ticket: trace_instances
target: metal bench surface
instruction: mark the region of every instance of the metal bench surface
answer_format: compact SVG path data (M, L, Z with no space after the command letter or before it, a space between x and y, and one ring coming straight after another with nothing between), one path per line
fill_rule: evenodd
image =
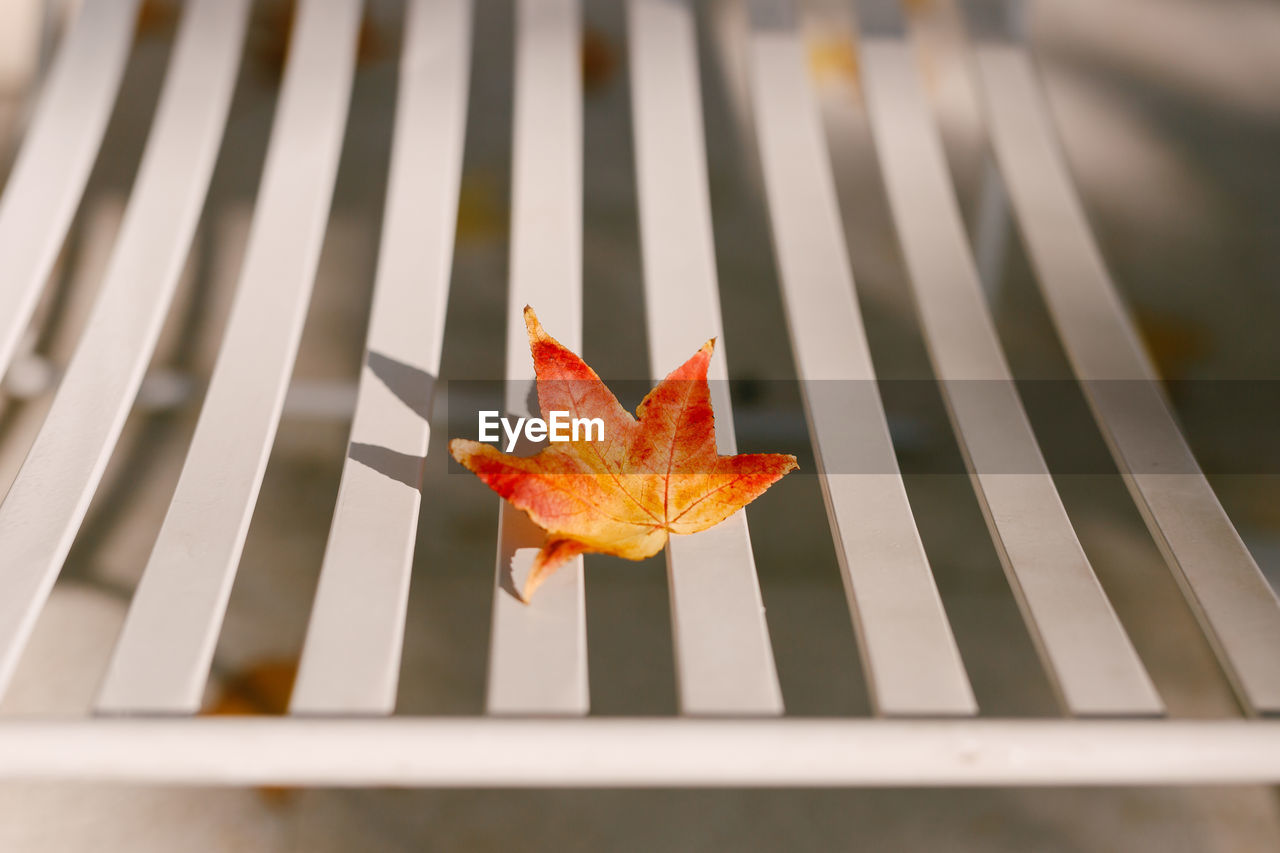
M1236 695L1242 715L1218 720L1165 719L1165 706L1081 546L1026 414L988 306L904 18L893 2L856 2L861 95L927 351L990 536L1058 705L1058 718L982 718L908 498L872 362L822 121L796 9L789 0L750 0L741 54L751 135L791 349L842 582L873 715L839 720L787 715L745 512L666 551L678 707L674 717L591 718L584 559L573 559L526 607L509 593L503 576L525 570L542 534L506 504L497 514L486 714L471 718L396 715L415 535L436 497L421 485L442 358L474 55L471 0L408 0L405 9L390 167L367 337L348 450L289 715L226 720L199 715L230 592L282 415L329 218L356 64L361 0L304 0L299 4L234 304L177 488L104 674L93 715L79 720L0 716L0 778L334 785L549 786L749 786L1274 783L1279 780L1280 701L1280 605L1189 450L1082 211L1027 47L975 19L967 43L994 160L1057 333L1117 467ZM251 0L189 0L184 9L143 158L90 318L29 454L0 505L0 697L8 687L140 391L211 184L240 63ZM721 304L735 297L716 270L696 5L682 0L627 0L628 64L649 369L661 377L710 336L724 337ZM583 89L579 0L517 0L505 409L527 415L532 381L519 309L531 302L566 345L580 349L583 319ZM139 8L135 0L87 0L63 37L0 201L0 376L13 364L78 205L114 105ZM721 453L736 449L725 349L751 346L730 336L711 367ZM378 450L410 460L399 479L361 461ZM875 471L849 471L834 461L849 442Z

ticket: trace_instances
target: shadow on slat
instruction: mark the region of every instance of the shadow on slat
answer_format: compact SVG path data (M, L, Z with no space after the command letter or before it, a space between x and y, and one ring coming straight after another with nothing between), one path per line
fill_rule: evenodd
M359 442L351 442L348 457L414 490L420 490L425 457L410 454L406 454L383 447Z
M432 398L437 379L429 373L413 366L374 351L369 352L367 362L370 369L386 386L399 399L424 420L429 419Z

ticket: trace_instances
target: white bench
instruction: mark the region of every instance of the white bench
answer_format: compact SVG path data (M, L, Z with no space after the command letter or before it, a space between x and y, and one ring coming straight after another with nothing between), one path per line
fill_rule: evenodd
M287 391L326 226L346 118L361 11L359 0L305 0L300 5L235 304L177 489L111 659L93 718L0 718L0 777L335 785L919 785L1276 782L1279 778L1280 710L1280 606L1191 456L1095 244L1056 142L1032 61L1019 44L979 27L972 33L974 66L997 163L1058 334L1121 473L1245 710L1247 719L1163 720L1163 704L1090 566L1050 477L993 327L932 116L895 5L860 2L862 85L886 189L932 362L996 549L1061 708L1061 719L981 719L902 484L863 329L820 116L790 1L753 0L746 54L751 112L796 368L803 383L840 380L805 402L816 457L851 439L882 473L819 472L875 717L870 719L786 718L744 514L667 549L680 717L590 719L582 558L562 569L527 608L502 589L503 571L526 567L541 532L505 505L498 522L487 716L472 719L393 716L419 504L433 497L347 458L289 717L195 717ZM139 392L207 194L240 59L250 0L188 0L133 193L92 314L36 441L0 508L0 692L8 685ZM466 122L472 10L470 0L410 0L405 25L392 160L367 349L422 374L419 405L408 406L385 386L371 357L362 370L351 440L422 459L426 452L432 378L439 372ZM660 376L721 328L693 11L681 0L628 0L629 50L650 366ZM569 347L582 343L582 90L577 0L518 0L506 408L523 413L531 380L517 308L530 302ZM0 205L0 375L9 367L65 237L105 130L129 51L138 0L87 0L62 42ZM722 453L735 448L729 399L720 382L715 402ZM711 377L728 378L722 346Z

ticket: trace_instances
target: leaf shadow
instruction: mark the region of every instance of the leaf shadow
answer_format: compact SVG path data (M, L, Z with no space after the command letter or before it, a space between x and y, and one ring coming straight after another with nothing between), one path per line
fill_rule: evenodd
M391 391L393 395L425 422L429 419L436 377L423 370L375 351L369 351L366 363L373 374ZM382 446L352 441L348 450L348 458L415 490L421 489L425 465L425 456L405 453Z
M520 582L526 577L534 559L545 541L544 531L535 524L526 513L503 502L500 507L499 538L502 548L498 561L498 583L499 587L518 601L526 603L520 591Z
M370 369L397 398L424 420L429 420L436 379L432 374L413 366L375 351L369 351L367 362Z
M406 454L383 447L359 442L350 442L348 457L352 460L358 462L373 470L416 490L421 489L425 461L425 457L411 454Z
M514 578L514 574L511 559L504 559L499 562L500 567L499 574L499 586L506 593L519 602L524 603L524 600L516 585Z

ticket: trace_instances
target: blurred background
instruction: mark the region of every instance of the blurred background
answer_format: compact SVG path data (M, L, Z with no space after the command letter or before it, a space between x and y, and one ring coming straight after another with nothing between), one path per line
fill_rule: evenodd
M1081 0L1025 3L1021 24L1041 68L1053 116L1103 253L1165 379L1196 454L1264 572L1280 583L1280 334L1280 5L1272 0ZM175 789L40 783L0 785L0 851L816 850L1259 851L1280 849L1280 797L1271 789L884 791L396 791ZM396 0L369 0L336 195L290 398L237 577L206 700L207 713L281 713L287 704L338 486L368 313L385 189L403 10ZM292 2L258 0L222 151L188 265L149 378L0 714L86 714L180 472L239 273L292 21ZM740 0L715 0L698 6L709 167L727 350L743 449L808 451L745 107L742 53L746 16ZM884 399L920 529L984 716L1053 716L1053 698L997 559L937 394L922 382L886 383ZM1079 395L1055 392L1051 401L1026 403L1086 552L1174 717L1231 717L1240 713L1182 597L1132 505ZM0 387L0 495L6 491L36 433L93 302L133 181L181 12L179 0L146 0L119 100L74 225L22 352ZM447 466L439 428L429 454L398 706L402 714L475 714L483 712L497 498ZM604 378L644 379L647 367L623 3L585 0L582 51L585 98L584 356ZM785 479L747 512L785 700L791 715L868 715L869 708L821 495L811 470ZM469 118L442 379L495 379L503 368L510 182L513 8L509 0L477 0ZM928 380L931 376L863 109L852 3L802 0L811 78L821 97L855 279L877 370L883 380ZM1005 350L1020 381L1071 378L1015 229L1005 223L954 0L908 0L912 36ZM664 557L637 564L596 556L587 558L592 714L675 714L676 698ZM0 0L0 187L70 7L66 0Z

